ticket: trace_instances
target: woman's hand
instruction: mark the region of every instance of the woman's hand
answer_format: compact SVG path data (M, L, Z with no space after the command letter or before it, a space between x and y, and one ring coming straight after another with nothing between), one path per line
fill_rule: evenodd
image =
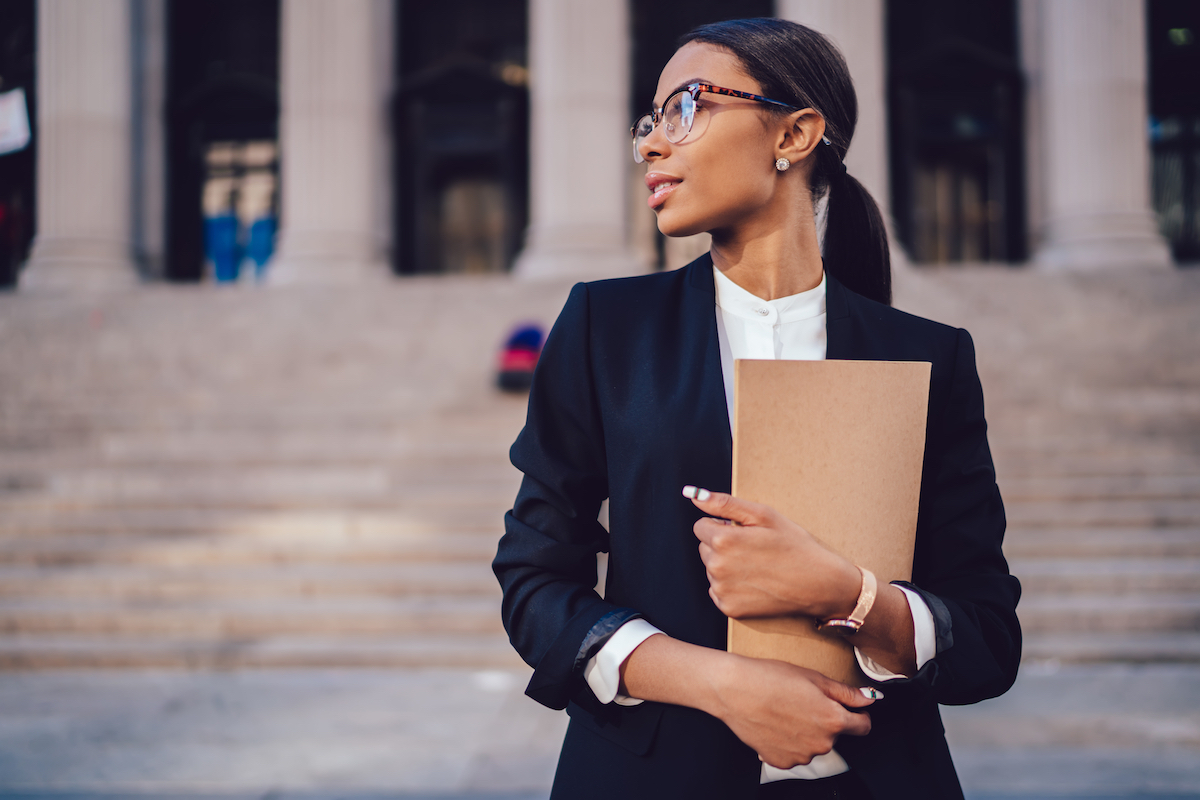
M818 619L849 616L855 607L862 583L861 573L850 561L823 546L803 528L767 506L742 500L726 494L686 486L684 491L701 511L713 515L696 521L694 530L710 584L709 594L720 610L729 617L738 618L803 614Z
M809 532L767 506L688 486L683 491L703 511L714 516L697 520L694 530L710 584L709 593L717 607L729 617L740 618L802 614L818 620L848 617L853 611L862 587L862 573L850 561L821 545ZM913 676L917 671L912 617L903 592L895 586L882 585L862 627L852 641L858 650L892 673Z
M712 713L726 723L739 739L755 750L763 761L774 767L785 769L808 763L816 756L832 750L839 735L866 736L871 730L871 721L867 714L847 710L867 707L873 703L860 690L830 679L817 672L778 661L733 657L728 664L729 669L717 692L721 705Z
M621 667L621 692L631 697L693 707L720 719L745 743L756 751L765 762L781 769L809 763L813 757L831 751L838 735L866 735L872 726L868 715L847 710L865 708L873 703L859 690L827 678L816 672L778 661L754 659L687 643L656 633L636 648Z

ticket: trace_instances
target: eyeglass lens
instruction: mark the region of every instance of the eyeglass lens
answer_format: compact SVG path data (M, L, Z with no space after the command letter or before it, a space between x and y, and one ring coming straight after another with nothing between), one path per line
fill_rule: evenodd
M680 143L691 131L695 116L695 102L690 91L685 88L668 98L662 112L663 133L670 143ZM640 144L655 129L651 114L639 119L636 125L633 145L635 162L642 163L644 160L640 152Z

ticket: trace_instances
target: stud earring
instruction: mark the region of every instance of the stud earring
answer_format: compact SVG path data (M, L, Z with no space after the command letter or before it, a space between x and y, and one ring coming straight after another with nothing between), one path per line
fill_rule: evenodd
M787 159L782 157L775 162L775 166L778 171L783 172L789 169L792 163Z

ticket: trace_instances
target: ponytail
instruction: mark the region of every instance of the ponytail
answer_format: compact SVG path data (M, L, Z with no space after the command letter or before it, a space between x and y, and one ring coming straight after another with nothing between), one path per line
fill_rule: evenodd
M886 231L881 213L867 190L854 178L846 174L843 160L857 124L857 99L848 68L840 52L825 36L797 23L775 18L730 20L701 26L682 37L679 46L695 40L727 49L740 60L748 75L758 82L764 95L789 103L796 109L813 108L824 117L829 144L818 145L812 157L817 160L810 177L814 200L829 187L823 253L826 271L850 290L881 303L891 304L891 267Z
M862 184L844 171L841 161L829 171L842 173L830 175L823 246L824 265L827 272L853 292L886 305L892 304L892 289L890 255L886 229L882 215L874 199Z

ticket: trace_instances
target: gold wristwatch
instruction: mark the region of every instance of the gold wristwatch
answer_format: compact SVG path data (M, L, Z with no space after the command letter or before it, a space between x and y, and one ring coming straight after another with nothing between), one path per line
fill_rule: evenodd
M858 566L862 576L862 585L857 603L849 618L839 619L830 619L816 624L816 629L821 632L842 636L850 636L858 632L871 609L875 600L877 592L877 581L871 570Z

